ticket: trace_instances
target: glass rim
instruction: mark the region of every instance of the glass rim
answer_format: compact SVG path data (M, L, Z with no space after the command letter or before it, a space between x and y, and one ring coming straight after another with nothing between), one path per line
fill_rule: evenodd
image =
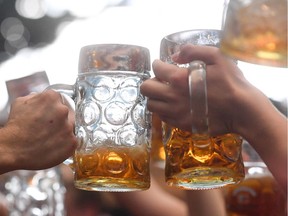
M221 38L222 30L218 29L187 29L189 30L185 30L172 33L167 35L162 38L162 41L167 41L171 43L179 44L179 41L175 38L178 37L181 35L198 35L200 33L210 33L208 32L216 33L220 36L218 37Z
M131 44L111 43L100 43L98 44L92 44L84 46L80 49L79 59L78 64L78 74L90 72L92 70L98 69L99 70L123 70L134 71L144 73L151 70L150 56L150 52L148 48L143 46Z

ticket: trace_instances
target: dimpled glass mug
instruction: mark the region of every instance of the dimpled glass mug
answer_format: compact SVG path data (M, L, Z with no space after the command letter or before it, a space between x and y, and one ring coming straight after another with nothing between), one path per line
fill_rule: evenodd
M240 0L225 0L225 9L223 18L223 36L220 48L225 54L239 60L251 63L277 67L288 67L287 60L287 0L252 0L248 1Z
M241 152L242 138L235 134L225 134L221 136L213 137L209 136L207 113L208 115L207 100L206 75L205 63L201 61L194 61L189 64L177 66L188 68L189 72L189 83L191 104L190 108L197 125L191 125L191 132L181 130L165 123L162 124L163 128L163 140L166 154L165 175L167 184L171 186L175 186L180 188L196 190L218 188L230 184L237 183L243 179L245 175L243 162ZM165 62L178 65L171 60L171 55L179 51L181 45L189 43L194 45L213 46L218 47L220 40L221 31L217 30L191 30L174 33L163 38L161 42L160 53L160 59ZM197 98L197 103L192 102Z
M61 84L56 84L48 87L74 99L75 105L75 133L78 139L78 146L73 156L70 160L74 173L74 183L77 188L86 190L101 191L110 191L119 192L145 190L150 187L150 174L149 165L150 161L151 129L151 115L146 108L146 98L140 94L139 88L142 82L150 77L150 54L148 49L143 47L131 45L119 44L97 44L83 47L80 52L78 77L76 82L73 86Z

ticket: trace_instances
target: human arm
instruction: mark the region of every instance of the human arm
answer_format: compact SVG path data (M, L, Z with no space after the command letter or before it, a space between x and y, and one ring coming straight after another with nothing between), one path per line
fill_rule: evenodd
M163 189L157 180L152 175L151 180L151 186L148 190L139 192L119 193L114 193L115 197L121 206L129 210L133 216L164 216L162 215L169 216L187 216L189 215L187 207L185 202L167 191Z
M185 190L186 194L187 204L190 213L189 216L206 216L210 215L217 216L225 216L226 214L226 210L225 201L223 193L220 189L214 189L212 190Z
M74 124L74 119L72 111L67 106L63 104L59 93L49 90L39 94L31 94L27 96L17 98L12 105L9 117L5 126L0 129L0 174L19 169L36 170L49 168L59 164L71 155L76 147L77 141L73 132Z
M282 187L286 192L287 184L287 118L283 115L275 108L266 95L250 83L249 83L235 63L221 54L220 50L214 47L208 47L187 45L182 47L181 51L173 57L175 62L182 64L196 60L201 60L205 62L207 67L207 86L209 129L212 136L220 135L231 132L239 134L249 142L260 155ZM193 119L190 113L188 78L188 74L187 69L182 68L156 60L152 64L155 75L155 78L145 81L141 87L141 92L149 98L147 107L151 111L157 113L162 120L172 125L185 130L190 130Z
M182 216L206 216L210 215L217 216L226 216L226 211L224 197L221 190L217 189L211 190L181 190L184 196L180 198L181 197L175 195L170 189L173 189L165 185L161 185L164 181L164 179L157 179L157 177L152 175L151 180L151 187L147 191L126 193L116 193L114 194L117 200L121 206L129 210L133 215L138 216L163 216L161 215L170 216L175 216L173 215Z

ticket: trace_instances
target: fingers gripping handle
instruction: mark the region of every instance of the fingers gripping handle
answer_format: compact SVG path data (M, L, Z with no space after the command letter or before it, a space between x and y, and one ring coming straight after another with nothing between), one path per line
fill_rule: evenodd
M75 96L74 85L60 84L56 84L48 86L45 90L53 90L60 93L65 96L67 96L73 100L75 99Z
M206 65L204 62L200 61L194 61L189 64L188 70L189 72L189 77L190 109L193 120L192 129L192 133L195 134L208 138L209 137L208 116L207 94L206 77Z
M76 96L75 95L74 85L60 84L53 84L55 85L51 85L46 88L45 91L48 90L53 90L61 94L63 104L64 104L70 108L71 109L75 110L73 105L66 99L69 98L67 99L71 98L74 102ZM63 162L64 164L70 166L73 170L73 157L69 157Z

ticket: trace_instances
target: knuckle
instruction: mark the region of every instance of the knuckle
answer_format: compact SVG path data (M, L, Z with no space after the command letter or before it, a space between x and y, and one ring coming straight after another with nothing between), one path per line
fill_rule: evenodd
M178 68L176 73L171 74L169 82L174 85L178 86L179 85L184 85L182 84L187 82L186 81L188 78L188 74L187 69L183 68Z
M53 90L48 90L43 92L43 96L45 99L46 97L48 101L59 101L60 97L59 98L59 93Z
M68 117L69 113L69 108L66 106L62 104L60 105L62 106L58 106L57 114L59 116L57 117L64 118L66 119Z

